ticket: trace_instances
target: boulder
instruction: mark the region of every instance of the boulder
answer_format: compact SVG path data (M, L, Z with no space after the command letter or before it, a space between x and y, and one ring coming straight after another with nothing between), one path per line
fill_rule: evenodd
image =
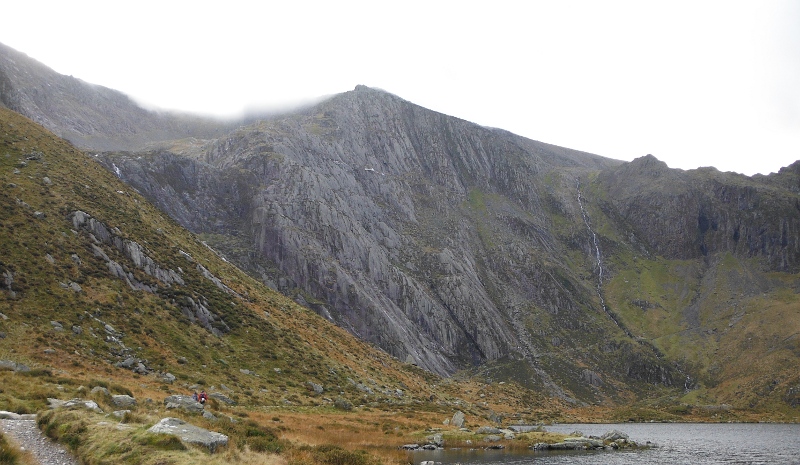
M502 432L499 428L488 426L482 426L476 430L476 434L499 434Z
M9 360L0 360L0 369L4 369L13 371L18 372L29 372L31 367Z
M4 411L0 411L0 420L4 419L13 420L20 420L21 418L20 414L19 414L12 412Z
M315 394L319 395L323 393L324 392L324 388L322 385L315 383L311 381L308 381L307 384L310 390L314 391Z
M162 419L147 431L154 434L169 434L177 437L183 442L202 446L207 448L213 453L218 447L227 445L228 441L228 436L217 432L213 432L196 426L176 418L168 417Z
M202 413L204 409L203 405L194 400L192 396L184 395L172 395L164 398L164 404L168 410L178 408L195 413Z
M438 447L443 447L444 443L443 435L436 433L438 434L431 435L426 437L426 440L428 443Z
M236 401L230 398L223 394L219 393L212 393L208 395L210 396L208 397L213 398L219 401L229 405L235 405Z
M458 411L453 415L451 422L451 425L455 426L457 428L461 428L464 426L465 420L464 412Z
M107 397L111 395L110 392L107 388L100 386L96 386L91 389L91 394L98 394Z
M134 357L127 357L126 359L115 364L116 367L130 369L136 365L137 361Z
M630 437L625 433L614 429L604 434L601 438L605 441L610 442L614 442L618 440L623 439L627 441Z
M136 406L137 402L134 398L128 395L114 395L111 397L111 401L115 406L123 408L128 408Z
M83 408L87 409L92 410L98 413L102 413L103 412L96 402L89 400L81 399L77 398L66 401L61 400L53 398L48 398L49 406L51 409L62 408Z

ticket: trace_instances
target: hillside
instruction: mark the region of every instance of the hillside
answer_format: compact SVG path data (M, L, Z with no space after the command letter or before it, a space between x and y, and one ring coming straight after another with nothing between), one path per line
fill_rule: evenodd
M296 449L290 444L337 444L346 448L368 448L391 462L396 446L461 409L475 422L512 415L531 423L555 417L558 404L514 386L445 380L403 363L370 346L244 274L125 185L93 159L14 112L0 108L0 271L0 409L23 413L45 411L49 398L64 399L89 396L89 389L99 386L140 400L128 422L145 428L156 422L166 396L206 389L213 395L210 411L219 418L240 418L243 426L169 412L213 428L221 428L239 442L226 453L286 451L314 458L314 449ZM131 441L142 436L108 436L84 437L71 447L85 460L98 460L97 441ZM100 426L106 415L67 413L48 416L43 421L84 424L84 433ZM92 391L91 395L107 412L114 409L107 398ZM379 427L375 439L365 439L375 425L395 431L389 440ZM105 460L126 460L123 451L109 450ZM255 440L243 428L258 428Z

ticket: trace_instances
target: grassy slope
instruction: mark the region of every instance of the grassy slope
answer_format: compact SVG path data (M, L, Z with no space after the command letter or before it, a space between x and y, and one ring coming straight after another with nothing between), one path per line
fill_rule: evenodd
M231 435L232 445L214 461L260 462L265 454L281 450L279 461L314 463L333 460L331 454L369 463L372 456L348 456L354 449L368 449L385 461L406 460L393 450L396 445L419 439L418 434L462 409L472 425L488 424L490 414L516 415L530 422L553 417L559 405L510 384L489 385L469 380L443 380L392 358L256 282L228 263L85 155L18 114L0 108L0 273L9 278L0 281L0 358L32 367L29 373L0 370L0 410L40 413L40 424L46 432L71 446L86 463L123 462L131 463L196 462L199 451L149 437L144 430L164 416L186 416L175 411L165 412L161 400L169 394L189 394L194 387L220 392L239 402L233 407L212 400L209 409L220 418L235 418L237 422L186 417L192 422ZM137 291L109 273L105 261L94 256L90 234L75 230L69 218L75 210L84 211L125 239L137 242L163 269L179 270L186 284L166 286L146 274L114 248L99 245L140 282L159 288L156 292ZM140 403L123 421L126 427L110 428L107 416L83 411L46 412L47 398L93 397L106 412L116 409L105 396L88 392L94 386L106 386L114 393L131 393ZM222 318L232 330L219 338L183 315L179 307L189 299L206 301L210 310ZM144 360L153 373L143 376L113 365L129 356ZM237 293L227 294L198 271L199 263ZM124 347L110 338L105 325L111 326ZM307 382L323 385L325 392L316 395ZM334 407L334 401L355 406L351 412ZM160 377L169 372L178 379L170 384ZM339 445L343 450L317 447L326 443Z
M615 256L613 266L618 270L605 289L609 301L635 335L652 343L668 357L694 376L694 387L679 401L699 409L707 405L726 405L782 421L796 421L800 414L788 405L784 394L800 382L797 370L800 351L800 299L795 291L797 276L785 273L764 273L756 259L740 260L729 254L716 257L706 265L698 261L674 260L622 253Z

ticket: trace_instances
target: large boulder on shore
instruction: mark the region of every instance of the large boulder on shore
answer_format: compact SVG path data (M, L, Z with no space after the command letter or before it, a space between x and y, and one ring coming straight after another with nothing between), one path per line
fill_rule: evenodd
M156 434L169 434L177 437L183 442L203 446L214 452L218 447L227 445L229 437L225 435L217 432L209 431L176 418L168 417L161 420L147 431Z

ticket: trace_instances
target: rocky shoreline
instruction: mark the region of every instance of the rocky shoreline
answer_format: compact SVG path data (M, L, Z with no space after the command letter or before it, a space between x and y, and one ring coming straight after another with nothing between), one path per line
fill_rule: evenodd
M507 427L483 426L473 431L463 426L463 415L460 411L446 424L454 424L459 427L456 431L444 432L437 428L429 431L430 435L425 437L425 443L413 443L400 446L400 450L413 451L431 451L444 449L447 440L452 444L458 444L457 449L465 446L471 450L494 450L505 449L504 441L509 441L517 439L530 439L528 449L538 452L551 451L561 451L600 450L611 451L623 449L637 449L655 447L650 441L640 444L633 440L625 433L615 429L611 430L600 436L587 436L580 431L575 431L567 435L560 435L558 442L544 442L551 438L539 438L530 436L537 433L547 434L543 425L512 425ZM545 441L533 442L539 439Z

